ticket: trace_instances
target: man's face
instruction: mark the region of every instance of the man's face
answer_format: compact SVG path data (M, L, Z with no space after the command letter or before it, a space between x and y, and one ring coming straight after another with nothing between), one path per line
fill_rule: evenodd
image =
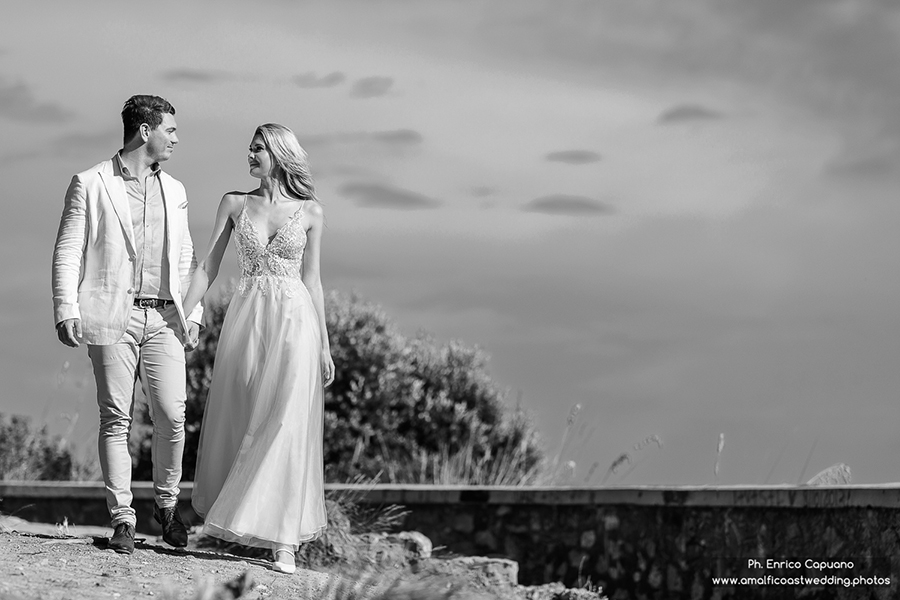
M165 112L161 124L156 128L150 131L147 142L147 147L148 155L158 162L166 161L171 155L178 140L176 133L176 124L174 115Z

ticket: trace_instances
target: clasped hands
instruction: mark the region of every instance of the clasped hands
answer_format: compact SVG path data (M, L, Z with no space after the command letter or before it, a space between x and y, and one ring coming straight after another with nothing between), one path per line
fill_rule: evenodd
M82 331L81 320L76 318L64 320L57 324L56 328L59 340L64 344L71 347L76 348L80 346L78 339L82 337ZM199 335L200 325L191 321L187 322L188 327L185 338L184 347L186 351L192 351L199 345ZM332 365L332 374L333 372L333 363Z

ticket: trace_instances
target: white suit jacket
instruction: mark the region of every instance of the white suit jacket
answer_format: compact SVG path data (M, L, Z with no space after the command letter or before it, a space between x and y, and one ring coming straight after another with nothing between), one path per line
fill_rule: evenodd
M134 300L135 246L130 206L123 178L114 176L113 163L110 159L74 176L67 191L53 256L52 281L55 324L70 318L81 318L83 343L99 345L112 344L122 339L128 325ZM184 315L182 297L189 285L196 262L189 230L186 193L183 184L164 172L160 172L160 182L165 208L165 234L169 272L169 285L183 331L177 332L183 341L187 329L186 320L201 323L202 308L199 304L190 315Z

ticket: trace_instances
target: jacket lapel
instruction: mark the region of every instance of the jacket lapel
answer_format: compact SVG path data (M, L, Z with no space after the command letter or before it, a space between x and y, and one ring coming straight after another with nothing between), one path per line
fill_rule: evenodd
M103 164L103 168L99 173L120 223L131 255L135 254L135 244L133 227L131 213L124 182L121 178L113 176L112 164L111 160Z

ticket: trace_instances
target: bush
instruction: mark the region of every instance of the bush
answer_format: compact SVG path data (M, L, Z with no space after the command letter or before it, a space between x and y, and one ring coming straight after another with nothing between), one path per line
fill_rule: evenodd
M363 301L356 295L329 293L327 322L337 377L325 397L326 471L331 480L342 481L358 476L377 477L393 482L490 483L530 483L543 457L530 419L520 407L508 407L504 393L491 380L487 373L487 356L481 351L456 341L440 346L426 333L410 339L401 335L379 306ZM502 481L489 477L505 473Z
M456 340L441 346L425 333L410 339L402 335L379 307L356 296L331 291L326 298L326 318L336 375L334 383L326 389L324 424L326 478L330 481L348 481L358 477L401 483L422 482L490 484L525 484L534 483L544 455L528 415L519 407L506 404L506 393L494 384L487 373L487 355ZM206 302L206 327L201 333L199 347L188 355L188 393L184 463L184 480L193 479L200 426L213 369L216 347L230 293L224 293ZM151 479L149 438L138 442L135 479ZM139 420L150 423L144 409Z
M8 417L0 412L0 480L68 480L79 479L80 469L61 437L50 438L45 426L36 431L32 426L30 418L14 415Z

